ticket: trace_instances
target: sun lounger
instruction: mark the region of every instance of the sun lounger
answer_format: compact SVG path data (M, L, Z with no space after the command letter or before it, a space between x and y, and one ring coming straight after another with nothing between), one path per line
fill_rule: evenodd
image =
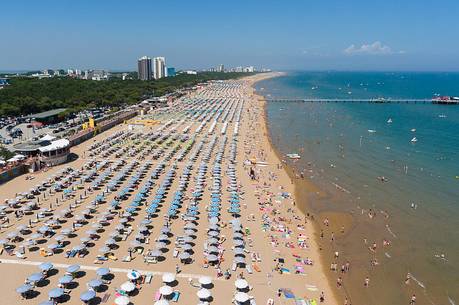
M250 274L254 273L253 272L252 267L248 264L247 263L246 268L247 272Z
M261 268L257 265L259 264L253 264L253 267L255 271L260 272L261 272Z
M124 257L122 261L123 262L131 262L132 259L130 255L128 255Z
M233 262L231 270L234 271L236 271L237 265L238 264L234 263Z
M179 251L176 249L174 249L173 256L175 258L177 258L179 254Z
M180 292L178 291L174 291L172 297L171 301L174 302L178 302L180 296Z
M153 276L152 274L147 274L145 277L145 283L150 284L152 280Z

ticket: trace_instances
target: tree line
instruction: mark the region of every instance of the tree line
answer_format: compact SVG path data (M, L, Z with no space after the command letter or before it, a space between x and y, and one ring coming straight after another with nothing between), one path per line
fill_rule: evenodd
M251 74L247 73L237 73L203 72L196 75L184 74L150 81L130 80L122 80L118 78L113 78L106 81L97 81L77 79L66 77L55 77L43 79L24 77L17 77L10 79L10 84L0 91L0 116L15 116L31 114L58 108L68 108L67 113L76 112L86 109L105 106L118 107L128 104L134 104L146 98L161 96L181 88L193 86L199 83L211 80L222 80L239 78Z

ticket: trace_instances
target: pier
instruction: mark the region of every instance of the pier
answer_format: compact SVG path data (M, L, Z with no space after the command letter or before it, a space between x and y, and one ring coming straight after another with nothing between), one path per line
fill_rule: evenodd
M311 99L305 98L307 99L300 99L277 98L273 99L267 99L268 102L298 102L321 103L365 103L386 104L432 104L436 102L431 99Z

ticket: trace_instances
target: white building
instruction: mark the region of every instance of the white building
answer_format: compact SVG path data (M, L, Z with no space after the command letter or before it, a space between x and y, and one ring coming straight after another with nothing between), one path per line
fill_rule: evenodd
M166 67L165 58L163 57L155 57L154 60L154 74L153 72L154 79L158 79L162 78L166 76Z

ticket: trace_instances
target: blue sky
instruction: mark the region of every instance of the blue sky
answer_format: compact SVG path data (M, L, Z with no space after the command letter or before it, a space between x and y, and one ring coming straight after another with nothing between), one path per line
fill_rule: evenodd
M300 0L241 0L221 1L177 0L157 1L80 0L76 1L48 0L34 1L16 0L2 2L0 9L2 32L0 40L0 70L11 70L57 68L102 68L122 70L136 70L136 58L143 56L165 56L168 65L180 68L207 68L222 63L227 66L248 65L262 66L280 70L300 69L313 70L335 69L340 70L382 70L459 71L459 0L324 0L320 1Z

